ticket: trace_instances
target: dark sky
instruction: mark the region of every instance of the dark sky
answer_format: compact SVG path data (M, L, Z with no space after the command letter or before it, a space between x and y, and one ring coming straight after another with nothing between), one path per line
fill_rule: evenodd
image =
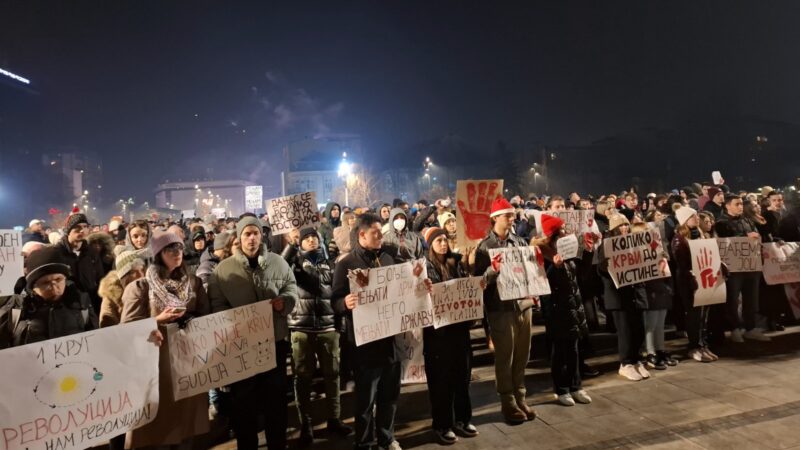
M370 152L388 152L451 132L488 149L500 138L521 148L535 143L580 144L644 126L668 127L675 123L727 109L800 124L800 54L800 6L795 2L756 1L682 2L425 2L288 2L190 1L115 1L27 2L0 1L0 66L29 77L41 94L41 121L30 122L31 133L43 137L46 146L72 145L102 154L105 164L109 197L130 193L145 195L167 172L219 164L258 177L270 172L253 172L259 162L290 140L322 133L359 133Z

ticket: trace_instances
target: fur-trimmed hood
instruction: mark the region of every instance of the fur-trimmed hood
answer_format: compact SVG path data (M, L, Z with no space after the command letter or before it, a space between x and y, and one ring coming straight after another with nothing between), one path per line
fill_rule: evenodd
M118 276L116 270L111 270L101 281L98 289L98 293L101 298L110 300L116 302L120 302L124 291L122 284L122 282Z
M102 244L105 250L104 255L109 255L114 256L114 251L115 243L111 235L104 232L97 232L89 235L86 239L90 245L98 242Z

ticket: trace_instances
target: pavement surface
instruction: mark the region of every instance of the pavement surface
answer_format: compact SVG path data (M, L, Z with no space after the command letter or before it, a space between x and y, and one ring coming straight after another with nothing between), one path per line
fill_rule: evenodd
M477 355L471 387L474 421L481 435L471 439L461 438L452 449L482 449L493 448L516 449L589 449L622 448L691 449L771 449L800 448L800 327L792 327L781 333L771 333L773 342L728 343L713 350L722 358L711 364L685 360L685 338L667 341L671 351L683 359L679 365L663 371L652 370L650 379L639 382L628 381L617 375L618 363L607 335L592 338L604 344L605 354L590 359L589 363L602 371L601 376L584 381L584 386L593 399L593 404L564 407L554 401L547 360L534 356L525 373L529 401L540 414L535 421L513 426L503 423L498 399L494 390L494 378L490 352L480 348L482 339L476 336ZM440 449L430 430L429 402L425 385L403 386L396 419L396 437L404 449ZM352 438L329 437L324 429L321 398L314 402L319 409L315 426L315 442L309 449L352 449ZM290 404L290 448L298 448L296 408ZM342 393L343 419L352 426L352 391ZM231 450L236 448L235 441L217 437L215 450ZM217 428L218 436L225 436L223 424Z

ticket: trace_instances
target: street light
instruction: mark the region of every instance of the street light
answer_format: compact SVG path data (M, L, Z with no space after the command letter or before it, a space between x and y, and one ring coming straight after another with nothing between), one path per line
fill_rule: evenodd
M348 180L352 172L352 164L348 162L346 158L347 156L346 152L343 152L342 160L339 164L338 171L338 177L342 178L344 183L345 191L345 205L349 204Z

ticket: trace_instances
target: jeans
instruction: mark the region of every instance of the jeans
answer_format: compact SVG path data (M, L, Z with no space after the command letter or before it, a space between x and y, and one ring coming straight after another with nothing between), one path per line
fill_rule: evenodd
M236 436L238 450L256 450L258 446L258 434L260 430L258 424L258 417L260 413L265 416L266 428L265 432L268 450L286 449L286 436L288 421L287 388L286 384L287 374L286 362L289 351L289 344L285 341L277 341L276 346L276 359L277 367L269 371L235 383L230 386L232 403L231 414L231 424Z
M625 365L630 364L638 364L640 357L639 352L643 344L644 338L643 313L639 310L614 310L612 313L617 330L619 359L621 364Z
M551 362L551 375L553 380L554 392L558 395L566 394L577 391L581 389L581 381L579 363L578 338L573 339L555 339L552 341Z
M527 308L524 312L508 311L488 312L488 319L492 338L495 348L495 369L497 393L501 396L501 401L513 403L514 399L524 398L527 394L524 380L525 370L529 358L531 346L531 310Z
M325 389L327 419L339 419L340 415L339 355L339 333L335 331L312 333L292 330L291 335L292 347L295 397L298 409L299 417L301 423L309 422L311 411L311 403L310 398L314 374L318 360L322 372Z
M657 310L647 310L643 312L643 316L645 337L645 345L647 354L653 355L658 351L664 351L664 326L667 310L665 309L659 309Z
M705 331L706 325L709 315L710 308L707 306L689 308L686 315L686 328L687 336L689 341L688 345L688 349L691 350L699 348L703 348L708 346L705 336Z
M401 362L397 362L377 367L355 367L354 375L356 400L355 413L355 436L354 449L371 449L375 443L375 437L377 433L377 444L382 447L388 447L394 439L394 420L400 391L401 373Z
M726 306L729 325L732 329L742 329L750 330L756 327L756 315L758 312L759 290L759 279L761 276L761 272L738 272L736 273L730 273L726 281ZM738 300L741 294L742 300L742 311L740 316Z

